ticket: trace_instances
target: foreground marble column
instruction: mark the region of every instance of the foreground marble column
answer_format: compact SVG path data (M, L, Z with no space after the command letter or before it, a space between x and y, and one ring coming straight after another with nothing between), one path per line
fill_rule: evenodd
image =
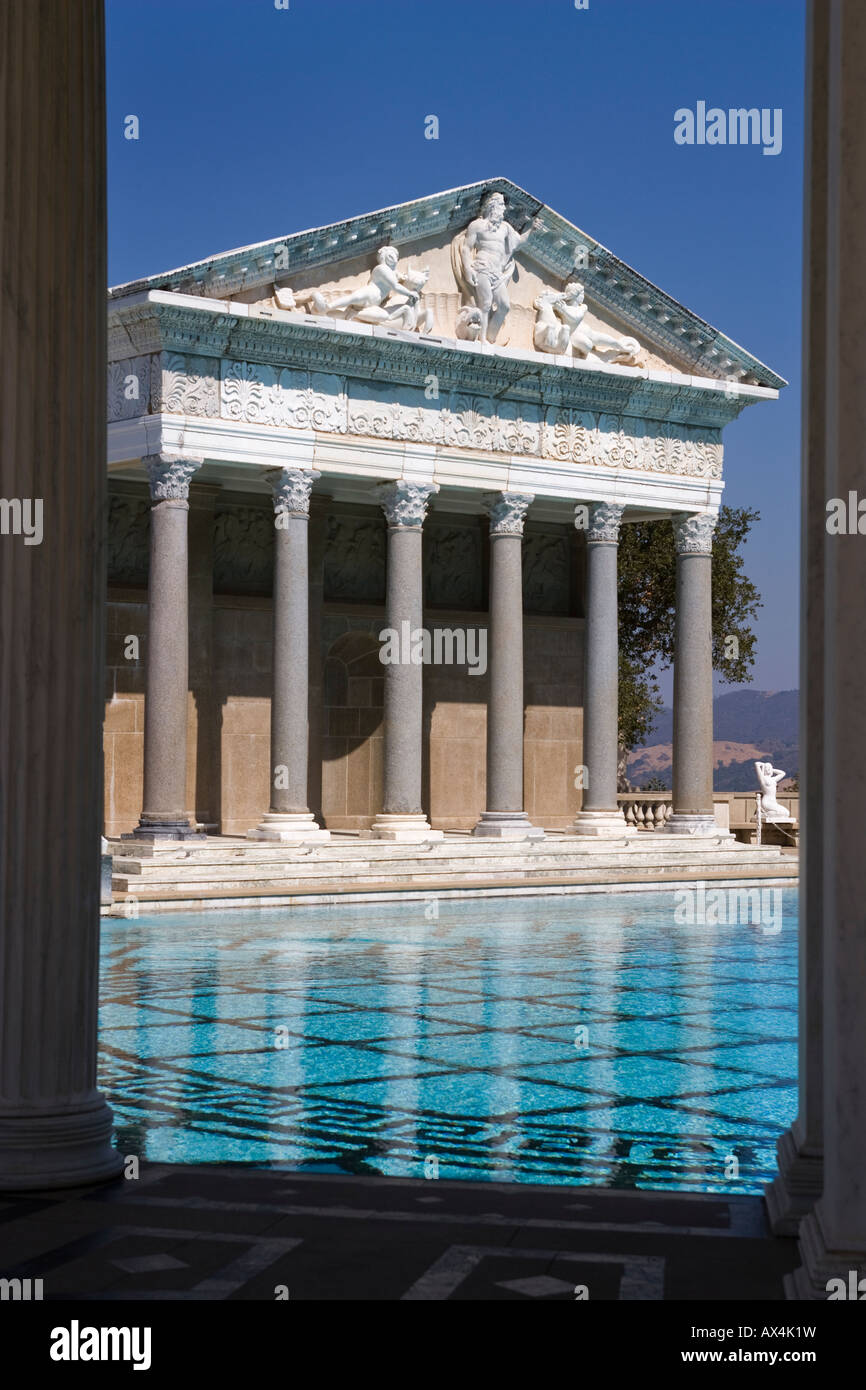
M666 833L702 837L725 835L715 821L713 806L713 718L711 585L712 539L717 518L707 513L674 517L673 522L677 557L673 721L673 779L672 814L664 828Z
M47 7L24 0L6 0L0 8L0 50L3 54L3 158L0 162L0 202L5 210L0 241L0 349L7 392L0 435L0 496L28 504L31 523L42 513L42 541L25 545L25 534L0 536L0 1086L0 1190L43 1189L90 1183L116 1175L123 1161L111 1146L112 1114L96 1084L100 849L103 802L101 740L105 615L106 230L103 0Z
M260 826L248 833L250 839L291 843L318 843L330 840L330 832L319 827L308 807L309 717L309 586L308 531L310 497L314 481L321 475L311 470L281 469L268 472L273 492L275 516L275 543L273 596L273 683L271 707L271 805Z
M824 339L809 343L807 400L817 388L825 405L822 438L806 437L805 509L814 498L826 524L821 548L807 557L823 597L821 618L824 645L809 646L808 656L823 667L823 707L808 706L804 745L821 739L823 779L819 787L809 764L807 798L819 798L809 832L822 846L821 904L807 898L800 912L819 911L819 920L803 924L808 935L820 933L823 947L823 1192L799 1226L801 1266L785 1288L792 1299L827 1299L830 1279L841 1280L846 1296L866 1274L866 933L863 904L866 899L866 855L863 848L862 790L866 776L866 655L862 636L866 622L866 539L858 530L855 509L864 492L863 443L866 436L866 394L863 389L863 363L866 352L866 88L866 7L857 0L833 0L831 4L810 6L811 135L806 184L818 193L809 210L810 227L818 232L817 256L826 229ZM848 516L841 535L827 527L833 500ZM807 626L802 639L809 643L813 635ZM863 1299L866 1283L853 1296Z
M423 629L422 527L429 499L438 489L437 485L398 481L382 485L377 492L388 524L386 626L398 636L402 659L384 664L384 807L373 823L372 835L380 839L411 842L442 838L442 832L432 830L422 808L423 704L423 665L411 660L412 635Z
M573 825L573 833L603 839L620 838L636 833L627 824L617 799L618 732L618 603L617 570L619 530L624 507L613 503L595 502L576 506L576 523L580 528L588 506L586 586L586 616L584 642L583 762L586 768L586 780L582 806Z
M483 502L490 519L490 582L488 652L489 689L487 714L486 808L473 832L478 837L517 840L544 838L544 830L531 824L524 808L524 673L522 543L524 518L534 496L504 492L484 495Z
M152 497L148 599L143 807L138 827L127 838L149 841L206 839L190 822L186 810L188 681L188 498L190 478L204 460L163 453L144 458Z
M776 1235L794 1236L804 1215L816 1204L823 1188L823 879L822 798L824 791L824 551L828 496L826 472L827 373L822 369L827 353L827 171L828 93L827 71L830 7L821 4L810 11L808 40L812 60L807 65L807 213L804 230L803 411L800 600L800 785L799 808L800 844L798 1012L798 1114L777 1143L779 1174L764 1191L771 1228Z

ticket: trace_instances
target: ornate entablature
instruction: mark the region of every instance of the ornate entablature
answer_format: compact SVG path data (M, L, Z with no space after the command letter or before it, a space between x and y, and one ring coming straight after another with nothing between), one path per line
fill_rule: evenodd
M249 463L258 440L270 465L278 438L322 439L326 460L315 467L352 473L350 441L368 449L378 441L401 445L405 459L448 460L448 482L473 486L475 458L520 460L531 476L531 490L543 498L549 472L561 496L563 469L708 482L721 492L722 428L752 401L776 397L783 379L627 267L584 233L504 179L496 179L325 228L253 247L112 291L110 310L109 422L119 439L112 456L123 460L136 445L129 428L138 423L153 453L155 432L186 443L185 430L194 432L196 453L228 462L233 443Z

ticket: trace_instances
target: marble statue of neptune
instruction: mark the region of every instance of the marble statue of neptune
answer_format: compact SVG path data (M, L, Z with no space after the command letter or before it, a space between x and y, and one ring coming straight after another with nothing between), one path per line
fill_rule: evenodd
M473 220L455 243L454 272L466 300L480 311L480 341L494 343L510 307L507 285L514 275L514 254L535 228L541 228L541 220L535 219L523 233L519 233L505 218L505 200L500 192L488 192L482 199L479 217Z

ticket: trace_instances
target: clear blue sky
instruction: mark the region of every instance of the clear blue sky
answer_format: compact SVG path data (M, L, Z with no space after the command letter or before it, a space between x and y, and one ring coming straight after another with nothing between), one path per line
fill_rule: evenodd
M568 0L292 0L286 11L271 0L107 0L110 281L114 284L248 244L495 175L506 175L581 227L653 281L781 373L791 383L777 403L751 407L726 430L726 502L758 507L763 517L747 547L747 569L764 596L754 685L768 690L797 686L797 640L804 0L591 0L587 11ZM765 156L759 147L678 146L673 139L675 109L709 106L783 109L783 147L778 156ZM140 117L140 140L123 139L123 121L130 113ZM424 117L439 116L440 140L424 140Z

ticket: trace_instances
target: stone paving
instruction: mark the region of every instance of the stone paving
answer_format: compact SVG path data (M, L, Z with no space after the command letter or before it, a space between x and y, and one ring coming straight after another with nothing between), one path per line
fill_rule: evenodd
M716 1300L782 1301L784 1275L797 1265L796 1242L768 1235L762 1199L510 1184L364 1178L215 1165L171 1166L143 1164L139 1177L98 1187L0 1198L0 1248L3 1277L42 1278L45 1300L272 1300L280 1296L294 1300L573 1301L583 1287L590 1301Z

